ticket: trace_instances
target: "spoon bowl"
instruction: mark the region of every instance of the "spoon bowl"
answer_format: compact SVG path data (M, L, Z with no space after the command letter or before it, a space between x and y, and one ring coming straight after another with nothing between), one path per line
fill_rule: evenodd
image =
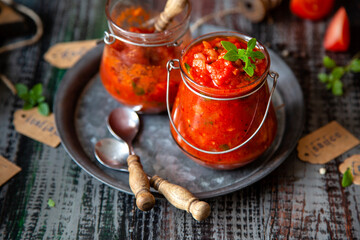
M125 107L120 107L113 110L109 115L107 121L107 127L110 132L116 139L125 141L128 145L130 154L134 154L132 143L133 140L137 134L139 129L140 120L136 112L129 108Z
M122 141L120 141L110 138L106 138L98 141L95 145L94 153L97 160L104 166L111 169L116 170L127 172L128 172L128 168L127 165L126 160L128 156L128 148L127 144Z

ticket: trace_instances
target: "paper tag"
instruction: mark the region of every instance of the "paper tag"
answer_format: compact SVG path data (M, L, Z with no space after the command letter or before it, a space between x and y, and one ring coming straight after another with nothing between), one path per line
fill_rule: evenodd
M345 160L342 164L339 165L339 170L343 175L349 166L350 167L352 172L353 178L353 183L359 185L360 185L360 155L353 155Z
M360 143L360 141L338 123L335 121L333 121L328 124L322 127L310 134L304 137L299 140L297 148L298 152L298 156L301 160L315 164L322 164L326 163L335 158L354 147Z
M0 157L0 186L2 185L6 182L21 170L22 169L5 158L1 156Z
M44 116L39 113L37 107L29 110L17 110L14 114L14 119L13 123L15 127L16 131L33 139L48 145L54 147L58 146L60 142L60 139L56 131L55 121L53 113L48 116Z
M91 49L96 46L97 40L87 40L83 41L79 41L71 42L59 43L53 46L46 52L44 56L45 60L55 67L62 68L69 68L73 66L81 57Z
M6 24L22 22L24 21L24 18L10 7L5 4L1 2L0 3L0 24Z

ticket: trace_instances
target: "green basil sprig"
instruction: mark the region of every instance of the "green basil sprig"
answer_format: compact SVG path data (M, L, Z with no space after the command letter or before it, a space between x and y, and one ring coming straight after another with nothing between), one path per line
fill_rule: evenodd
M23 108L23 109L27 110L32 108L36 106L38 106L38 110L42 115L46 116L50 114L49 105L45 102L45 98L43 95L43 88L41 83L39 83L35 85L29 90L27 86L23 84L19 83L14 85L17 91L17 95L22 99L25 101Z
M242 60L245 64L244 68L243 69L250 77L254 75L254 71L256 67L254 63L257 59L262 59L265 57L263 53L259 51L253 51L256 45L256 40L257 39L253 38L248 41L247 45L247 49L237 49L237 48L233 43L226 41L221 41L222 46L227 50L227 53L222 57L226 60L231 61L237 61L238 59Z

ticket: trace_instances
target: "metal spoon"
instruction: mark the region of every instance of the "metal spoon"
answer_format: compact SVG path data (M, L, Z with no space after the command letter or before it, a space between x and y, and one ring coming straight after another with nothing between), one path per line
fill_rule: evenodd
M193 194L186 189L178 185L173 184L155 175L154 177L147 176L150 180L150 185L156 190L163 194L168 201L173 205L178 208L186 211L191 213L194 218L199 221L203 220L208 217L211 211L210 206L206 202L198 200ZM125 163L127 155L128 146L123 141L119 141L111 138L106 138L98 141L95 145L95 155L97 160L103 165L111 169L125 172L129 172Z
M186 211L191 213L196 220L200 221L208 217L211 211L209 204L203 201L198 200L191 192L184 188L178 185L172 184L156 175L152 177L148 176L147 178L150 178L150 185L156 190L163 194L168 201L173 205L178 208ZM114 139L103 139L96 143L95 148L95 155L98 161L103 165L109 168L116 170L122 171L129 172L126 166L125 160L127 156L126 152L128 147L123 141L118 141ZM115 115L110 114L112 120L107 122L109 123L116 120L113 118L120 115L113 114ZM116 128L111 128L113 134ZM121 110L113 110L118 113ZM131 109L126 111L132 111Z
M132 145L133 140L137 134L139 127L139 123L140 121L138 115L132 109L125 107L120 107L113 110L108 117L107 122L107 126L112 135L117 139L121 141L125 141L128 147L129 155L127 159L127 163L129 172L129 184L132 191L135 195L137 207L143 211L147 211L154 207L155 202L155 198L150 192L150 185L149 180L147 176L143 170L139 157L135 154L134 149Z

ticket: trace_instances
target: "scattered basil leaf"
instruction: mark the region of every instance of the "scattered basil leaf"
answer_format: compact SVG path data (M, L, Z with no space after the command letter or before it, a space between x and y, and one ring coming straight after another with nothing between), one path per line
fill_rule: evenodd
M319 73L318 76L318 78L321 82L326 83L328 80L328 75L324 73Z
M45 97L44 96L41 96L37 99L37 103L41 103L45 101Z
M336 79L333 84L332 87L332 91L333 95L338 96L344 95L343 94L343 87L342 89L343 85L342 82L338 79Z
M224 48L228 52L222 57L226 60L231 61L237 61L238 59L242 60L245 64L244 68L243 69L250 77L254 74L256 67L254 63L251 63L256 61L256 59L261 59L265 58L264 54L262 52L258 51L253 51L256 45L256 40L257 39L253 38L248 41L247 45L247 49L237 49L237 48L233 43L226 41L221 41L221 43Z
M351 61L350 65L350 69L352 72L359 73L360 71L360 59L353 59L355 60Z
M49 115L50 112L49 107L47 103L45 103L45 97L41 94L43 94L43 88L41 83L39 83L35 85L29 90L27 86L23 84L19 83L15 85L16 91L17 89L17 94L24 102L23 109L28 110L34 107L38 104L38 108L40 113L45 116Z
M345 71L343 67L336 67L332 70L331 74L334 79L339 79L344 75Z
M45 116L49 115L49 111L50 112L48 104L45 102L41 102L38 106L38 110L41 114Z
M191 74L190 73L190 70L191 68L189 64L186 63L184 64L187 71L187 73Z
M352 185L353 181L353 176L351 170L351 168L347 168L347 169L344 174L342 180L342 187L347 187L351 185Z
M55 207L55 201L50 198L49 200L48 198L48 203L47 203L49 207Z
M28 94L28 89L26 85L19 83L14 85L16 86L15 87L17 91L18 96L21 98L22 98L26 95Z
M39 97L42 96L42 90L43 92L42 88L42 84L38 83L39 84L34 85L30 92L33 92L33 95L36 96L37 99Z
M331 69L335 67L336 65L336 64L334 60L327 56L326 55L323 59L323 65L327 68Z
M326 68L330 70L330 73L319 73L317 77L318 77L319 81L325 84L326 88L326 89L331 90L332 94L335 96L342 96L343 94L343 84L341 80L341 79L345 74L349 72L353 72L355 73L360 72L360 59L358 58L351 60L349 64L345 66L337 66L334 60L327 56L323 56L323 64Z

